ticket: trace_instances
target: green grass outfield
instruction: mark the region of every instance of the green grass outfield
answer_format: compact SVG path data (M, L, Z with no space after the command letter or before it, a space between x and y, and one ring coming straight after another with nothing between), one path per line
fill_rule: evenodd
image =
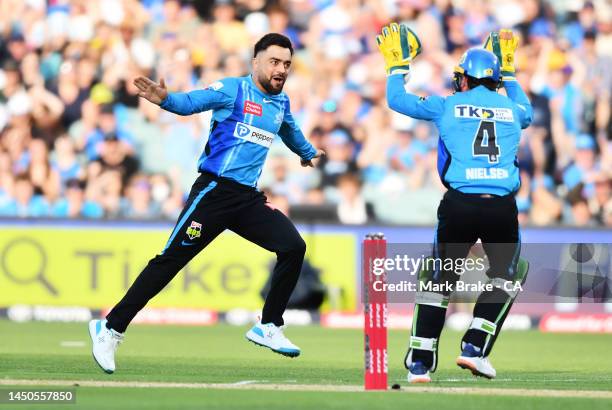
M422 408L444 408L546 409L571 408L612 409L612 335L542 334L538 332L506 332L500 339L491 357L499 376L493 381L473 378L469 372L459 369L454 363L459 347L460 333L445 331L442 336L438 371L434 375L435 382L426 387L407 385L402 363L407 337L407 331L389 331L389 383L401 383L402 391L374 392L359 392L363 382L363 336L360 330L339 330L316 327L289 327L285 333L304 350L302 356L290 360L247 342L244 337L245 328L221 325L212 327L132 326L119 350L117 358L118 373L106 376L92 360L86 324L33 323L19 324L0 320L0 390L19 383L21 389L31 388L43 380L56 384L77 382L77 405L43 406L50 408L150 408L169 408L320 409L349 408L386 409L404 405L418 405ZM22 405L12 406L21 409L41 407ZM96 385L105 382L119 383L103 386ZM12 407L1 403L0 410Z

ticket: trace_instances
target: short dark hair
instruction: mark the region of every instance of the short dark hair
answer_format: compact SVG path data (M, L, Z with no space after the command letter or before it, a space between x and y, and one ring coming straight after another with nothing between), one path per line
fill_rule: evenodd
M254 49L254 57L258 55L259 52L267 50L271 46L275 45L280 47L289 49L292 56L294 51L290 39L283 35L278 33L270 33L265 35L255 44Z
M29 173L23 172L21 173L20 173L15 176L14 182L19 182L24 181L29 183L32 184L32 183L28 174Z
M86 186L86 182L76 178L71 178L66 181L65 185L67 189L75 189L84 190Z
M477 79L477 78L467 75L467 80L468 88L471 89L475 88L478 86L482 85L492 91L496 91L499 87L499 83L494 80L490 78Z
M359 175L353 172L349 171L339 176L337 183L339 185L346 182L353 183L356 185L360 186L362 185L362 181Z

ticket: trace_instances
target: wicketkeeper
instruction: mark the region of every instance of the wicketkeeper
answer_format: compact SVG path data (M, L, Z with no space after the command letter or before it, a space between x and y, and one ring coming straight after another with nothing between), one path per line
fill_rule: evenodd
M433 258L458 260L467 256L472 245L480 238L490 263L487 275L494 286L494 290L481 292L474 308L473 319L461 342L461 351L456 364L479 376L494 378L496 373L488 358L516 295L506 283L525 282L528 263L520 258L520 236L515 195L520 185L517 152L522 129L528 127L533 119L531 104L515 78L514 55L519 39L509 30L490 33L483 48L472 48L464 53L454 71L453 85L455 93L449 97L431 96L423 98L405 91L404 85L410 74L410 63L421 52L421 44L416 35L405 26L392 23L376 38L387 69L387 101L391 109L416 119L433 121L439 131L438 152L438 173L447 190L438 208L438 221L433 249ZM430 373L436 370L439 341L451 292L417 292L409 351L405 358L409 382L431 382ZM419 280L440 283L453 283L459 277L455 272L433 269L420 271ZM499 86L505 87L507 96L497 93Z

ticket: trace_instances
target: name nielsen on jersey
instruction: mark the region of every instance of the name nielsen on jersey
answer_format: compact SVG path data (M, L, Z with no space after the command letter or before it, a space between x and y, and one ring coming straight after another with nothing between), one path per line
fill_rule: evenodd
M509 173L506 169L496 168L467 168L466 171L466 179L470 180L479 179L504 179L509 177Z

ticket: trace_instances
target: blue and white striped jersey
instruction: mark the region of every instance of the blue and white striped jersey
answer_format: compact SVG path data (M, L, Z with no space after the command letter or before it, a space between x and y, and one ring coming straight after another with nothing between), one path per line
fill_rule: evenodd
M228 178L249 186L255 186L261 173L269 149L277 134L291 150L305 160L311 160L317 151L306 139L295 122L291 113L289 100L286 94L270 95L259 90L250 75L243 77L226 78L212 84L208 88L184 93L169 93L167 98L162 102L161 107L166 110L181 115L188 115L213 109L209 140L198 162L198 172L209 172L218 176Z

